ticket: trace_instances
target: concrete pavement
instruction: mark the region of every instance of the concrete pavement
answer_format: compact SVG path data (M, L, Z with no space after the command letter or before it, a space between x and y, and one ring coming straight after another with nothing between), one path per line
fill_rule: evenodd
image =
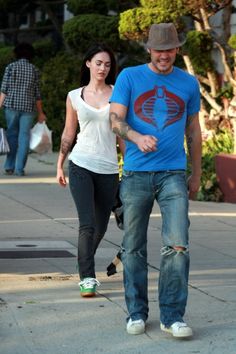
M101 353L114 354L151 353L187 354L192 353L211 354L236 354L236 204L195 202L190 202L190 212L191 228L190 234L191 266L189 285L189 299L185 319L194 330L194 337L190 340L177 340L159 330L159 312L157 298L157 285L161 242L160 238L161 220L158 206L153 209L149 229L149 290L150 312L146 334L136 336L128 335L125 329L126 310L122 280L122 272L107 278L106 268L116 253L122 238L122 234L111 217L108 230L96 256L97 277L101 282L96 298L84 299L80 297L77 284L79 280L76 269L77 217L74 205L68 189L61 189L56 182L56 154L41 156L30 154L26 170L26 177L3 176L3 165L4 157L0 155L0 332L0 354L80 354Z

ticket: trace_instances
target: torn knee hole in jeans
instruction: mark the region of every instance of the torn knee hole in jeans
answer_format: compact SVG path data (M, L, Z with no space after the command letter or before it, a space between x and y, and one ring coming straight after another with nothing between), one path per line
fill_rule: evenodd
M189 252L189 251L188 247L178 246L165 246L161 248L161 255L163 256L167 256L173 254L185 254Z

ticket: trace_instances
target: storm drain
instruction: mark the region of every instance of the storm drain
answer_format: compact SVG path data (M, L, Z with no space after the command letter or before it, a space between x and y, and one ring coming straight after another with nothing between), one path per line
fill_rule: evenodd
M22 241L0 241L0 259L21 259L44 258L69 258L76 257L76 248L68 242L64 241L49 241L37 240L33 242L28 242Z

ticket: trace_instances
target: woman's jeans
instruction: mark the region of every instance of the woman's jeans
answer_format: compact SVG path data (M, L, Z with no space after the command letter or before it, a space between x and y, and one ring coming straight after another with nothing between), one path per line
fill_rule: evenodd
M95 265L94 256L98 246L106 231L110 216L112 207L113 207L118 186L119 177L118 174L98 174L78 166L71 161L69 163L69 181L71 193L77 209L79 221L78 254L78 261L79 273L81 280L88 277L96 278L95 271Z
M169 326L178 321L182 322L187 301L188 291L189 258L188 245L188 230L189 226L188 211L188 196L186 178L184 171L149 172L141 172L123 171L121 187L121 197L124 207L124 232L122 260L124 267L124 277L125 297L129 315L134 320L141 319L146 320L148 316L148 284L147 275L148 271L147 262L147 230L151 211L153 206L154 200L158 201L162 217L162 236L163 246L161 250L161 260L159 280L159 296L160 320L164 325ZM179 246L185 249L182 251L176 251L173 246Z
M9 143L10 151L7 155L4 167L5 170L12 170L16 172L16 174L21 175L24 173L24 169L26 164L29 150L30 130L32 126L35 115L35 113L31 113L18 111L5 108L4 111L5 116L7 125L7 129L6 133L8 142Z

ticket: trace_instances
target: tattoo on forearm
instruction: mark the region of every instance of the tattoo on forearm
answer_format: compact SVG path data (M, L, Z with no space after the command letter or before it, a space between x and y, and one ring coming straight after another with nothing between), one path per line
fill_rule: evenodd
M185 128L187 129L189 127L196 116L197 115L191 115L187 117L186 123L186 127Z
M67 155L70 150L72 144L71 141L68 140L64 138L62 138L61 143L61 149L60 147L61 152L63 155Z
M187 141L187 146L190 157L191 159L191 157L192 153L191 155L192 149L192 144L193 140L191 136L187 136L186 143Z
M116 127L113 127L112 130L116 135L125 140L129 140L128 135L128 133L131 129L129 125L121 118L116 114L116 113L112 112L110 114L110 121L111 123L114 122L116 123Z

